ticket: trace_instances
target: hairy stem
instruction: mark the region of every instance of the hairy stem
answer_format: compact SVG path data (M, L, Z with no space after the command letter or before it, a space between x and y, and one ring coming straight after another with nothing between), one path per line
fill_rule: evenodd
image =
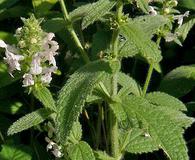
M149 68L146 79L143 89L142 97L143 96L145 96L148 89L151 78L154 66L152 62L149 67Z
M75 31L71 22L71 20L68 14L65 3L64 4L64 0L59 0L63 14L65 23L67 24L67 28L69 31L78 49L81 54L82 57L85 62L86 63L90 62L89 58L86 52L79 39Z

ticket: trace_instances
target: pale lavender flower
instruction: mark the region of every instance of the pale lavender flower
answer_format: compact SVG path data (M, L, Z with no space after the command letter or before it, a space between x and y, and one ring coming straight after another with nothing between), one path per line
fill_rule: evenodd
M32 75L27 73L23 75L23 85L21 86L26 87L34 85L34 80Z
M63 156L62 152L58 149L54 149L52 152L55 157L57 158L61 158Z
M174 16L174 20L177 20L179 25L180 28L183 23L183 21L184 17L188 17L189 15L189 11L187 11L182 15L178 15Z
M21 55L17 55L13 53L11 52L13 52L17 53L17 49L13 46L10 46L6 44L3 40L0 40L0 46L1 48L5 48L5 55L4 59L5 61L9 66L9 74L13 77L12 73L14 70L18 70L20 71L21 69L19 61L23 60L24 58L25 57Z
M153 8L155 7L149 6L149 14L153 16L156 16L157 15L157 11Z
M42 73L41 61L41 57L37 54L33 57L31 64L30 73L34 75L38 75Z
M49 84L51 82L52 78L52 76L51 76L53 72L54 72L58 69L57 68L56 66L53 66L49 68L45 68L43 71L43 74L41 78L41 81L44 83Z

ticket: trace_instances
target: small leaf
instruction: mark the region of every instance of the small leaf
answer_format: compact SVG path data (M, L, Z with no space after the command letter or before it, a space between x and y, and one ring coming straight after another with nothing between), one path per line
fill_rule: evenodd
M73 145L68 148L68 154L71 160L95 160L95 157L91 148L86 142L82 141L77 144Z
M148 13L149 8L148 3L148 1L146 0L136 0L138 6L144 13Z
M67 138L69 134L74 122L77 121L80 113L81 112L87 98L92 92L93 88L101 81L106 74L106 72L111 72L111 70L108 63L104 61L96 61L88 64L83 67L75 72L61 90L59 94L59 97L57 103L58 112L57 113L57 131L58 139L63 145L67 140Z
M81 141L82 135L82 131L81 124L79 122L75 122L73 125L72 130L71 129L70 134L68 138L68 141L72 143L73 144L79 143L80 139Z
M96 2L92 4L92 5L88 11L86 15L83 19L82 24L82 29L85 29L86 28L91 24L98 20L106 14L113 8L116 3L116 1L110 0L100 0Z
M133 48L135 48L141 57L145 58L148 62L149 63L156 63L160 62L162 58L161 53L156 44L147 37L141 28L137 25L134 25L136 24L130 22L130 23L123 25L120 28L121 33L127 40L130 45L133 45ZM118 56L122 56L124 55L120 55Z
M117 160L115 158L111 157L106 153L101 151L94 151L94 154L96 158L96 160Z
M15 146L13 145L14 146L4 144L3 146L2 144L2 149L0 153L0 159L3 160L30 160L32 159L32 155L31 154L33 153L30 153L29 148L26 147L22 145Z
M189 32L195 24L195 18L193 18L183 24L182 25L182 26L176 29L175 32L175 33L181 42L184 42Z
M163 92L165 92L175 97L181 97L185 95L191 91L194 88L195 84L195 65L191 65L187 66L182 66L175 69L168 73L163 79L160 84L159 90Z
M30 128L41 123L42 122L51 114L51 111L49 111L43 108L39 109L22 117L15 122L9 127L8 131L8 135L12 135L14 134Z
M2 101L0 101L0 112L10 114L17 114L18 111L19 113L19 111L23 105L21 102L6 100Z
M51 93L47 88L42 86L42 87L40 86L36 88L33 92L34 96L44 105L44 107L48 109L56 112L55 100L53 98Z

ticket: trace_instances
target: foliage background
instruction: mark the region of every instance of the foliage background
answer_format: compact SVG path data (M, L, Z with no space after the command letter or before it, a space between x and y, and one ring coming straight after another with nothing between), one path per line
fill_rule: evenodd
M3 62L3 50L0 55L0 146L1 144L0 153L0 160L2 155L8 155L6 160L10 160L10 157L15 157L15 160L29 160L32 156L34 160L48 160L54 158L46 152L46 143L43 139L47 134L43 128L47 127L42 124L32 129L13 136L8 137L6 133L9 125L23 115L41 107L41 105L37 100L34 107L31 104L31 96L30 98L22 87L21 80L17 77L12 79L7 72L6 66ZM65 30L63 22L58 19L62 16L59 5L56 0L0 0L0 38L11 44L15 42L14 34L16 29L22 25L21 17L29 17L30 13L34 13L39 18L44 17L42 26L45 31L55 32L57 41L60 43L60 54L57 58L58 65L61 72L61 74L54 76L50 89L55 97L57 92L67 79L71 73L72 73L84 63L79 59L77 52L67 31ZM162 72L161 74L154 72L149 90L156 90L162 77L167 73L177 67L183 65L195 64L195 25L190 32L182 47L174 43L168 43L162 42L161 44L163 57L163 61L161 62ZM101 34L99 30L98 31L95 24L84 31L85 46L88 47L93 43L98 42L98 45L102 45L98 38L102 36L109 38L110 34ZM188 144L190 157L195 157L195 125L193 125L185 132L185 137ZM138 61L136 65L136 71L132 76L142 84L144 83L146 72L147 74L147 65L142 62ZM190 15L195 15L195 0L179 0L179 9L182 13L187 10L190 10ZM66 2L70 12L78 6L87 2L93 2L93 0L70 0ZM129 58L123 60L122 69L125 73L130 73L134 64L134 59ZM142 155L134 158L147 159L161 159L162 152L154 152L156 153ZM180 99L185 103L195 101L195 89L192 89L188 94ZM195 116L195 103L188 105L191 116ZM88 138L88 126L84 126L84 138L90 142ZM90 113L94 113L92 117L95 122L96 116L96 111L92 110L89 110ZM90 57L94 59L98 58L96 54L91 54ZM79 27L75 26L79 35L81 31ZM84 124L87 120L81 116L81 120ZM133 12L132 8L124 8L127 11ZM139 11L133 11L135 12L139 15ZM195 78L193 78L194 82L195 85Z

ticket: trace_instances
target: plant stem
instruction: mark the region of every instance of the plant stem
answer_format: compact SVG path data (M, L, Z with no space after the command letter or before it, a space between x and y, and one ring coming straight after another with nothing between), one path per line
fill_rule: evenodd
M64 4L64 0L59 0L63 14L65 23L67 24L67 28L71 35L78 49L81 54L82 57L85 62L86 63L90 62L89 58L86 52L79 39L75 31L71 22L71 20L68 14L65 3Z
M147 77L144 85L143 90L142 96L144 97L146 95L147 89L148 89L151 78L154 66L152 62L149 67L148 74L147 72Z
M97 127L96 131L97 129L96 140L96 149L98 149L100 143L101 137L100 139L101 135L101 130L102 116L102 108L101 104L98 104L98 118Z
M118 123L115 115L111 109L109 109L109 115L110 131L110 135L111 151L111 155L116 158L117 157L119 156L119 147L118 130ZM112 38L112 42L113 58L117 59L118 53L118 48L119 42L118 38L119 34L119 29L115 30L114 30ZM118 82L117 81L118 77L117 72L115 73L113 73L112 82L112 95L113 97L117 95L118 86L117 85ZM123 2L121 1L119 1L117 5L116 18L117 16L117 23L120 25L122 15L123 7Z

